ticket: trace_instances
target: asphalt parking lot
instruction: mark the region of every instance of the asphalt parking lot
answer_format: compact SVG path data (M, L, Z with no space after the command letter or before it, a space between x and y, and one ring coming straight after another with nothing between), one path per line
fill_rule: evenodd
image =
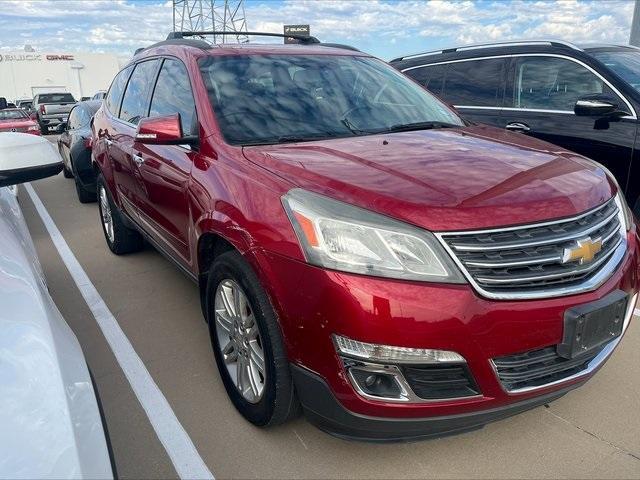
M207 466L216 478L640 478L640 320L635 317L620 347L593 380L552 404L491 425L482 430L458 436L406 444L373 444L343 441L321 432L301 418L282 427L264 430L251 426L233 409L218 375L200 308L197 287L151 246L137 254L117 258L108 251L99 222L97 204L79 204L72 182L61 175L32 184L36 193L166 399ZM155 431L53 243L24 187L20 189L20 201L54 300L79 339L99 389L120 478L177 478L177 473Z

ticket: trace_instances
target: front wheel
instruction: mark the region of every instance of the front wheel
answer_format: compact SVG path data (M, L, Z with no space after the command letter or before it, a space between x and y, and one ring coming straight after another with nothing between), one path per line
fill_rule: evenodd
M229 251L219 256L210 268L206 294L206 309L212 346L220 374L229 397L236 408L247 420L258 426L277 425L297 415L300 407L295 394L281 332L275 314L268 298L251 267L237 251Z
M101 222L106 241L111 251L117 255L121 255L138 251L142 249L144 245L142 235L136 230L129 228L124 222L122 218L122 214L117 206L114 202L106 186L103 176L99 175L97 181L98 202Z

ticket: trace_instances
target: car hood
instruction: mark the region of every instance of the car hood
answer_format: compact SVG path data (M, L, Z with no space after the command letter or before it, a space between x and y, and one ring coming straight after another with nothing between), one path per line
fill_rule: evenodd
M12 128L24 128L36 125L36 122L30 119L25 119L21 120L15 119L9 119L5 120L0 120L0 130L4 130Z
M354 137L302 143L244 147L244 154L247 159L289 181L292 185L319 193L387 215L435 231L450 231L515 225L571 216L597 206L612 196L615 189L607 179L605 172L593 162L555 146L522 135L484 126L474 126L469 128L428 130Z
M112 474L107 446L95 394L80 345L48 294L34 248L16 198L7 188L0 188L0 303L0 423L0 478L111 478Z

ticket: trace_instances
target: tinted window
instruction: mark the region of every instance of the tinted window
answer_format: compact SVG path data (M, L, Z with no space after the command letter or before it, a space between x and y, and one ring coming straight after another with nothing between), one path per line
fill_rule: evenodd
M38 98L39 103L70 103L75 102L74 97L69 93L62 93L58 94L43 94L39 95L39 100Z
M592 94L606 94L615 96L609 87L604 84L603 80L581 65L567 59L551 57L521 57L516 60L516 64L512 105L517 108L541 109L573 112L576 101L582 97Z
M195 133L195 119L196 117L195 106L188 75L185 67L182 62L170 59L165 59L161 68L152 98L149 116L159 116L179 113L181 118L182 130L184 135L191 135Z
M634 88L640 92L640 52L636 51L607 51L594 53L593 56L599 60Z
M129 66L117 74L117 75L113 81L105 100L106 107L111 113L117 116L119 112L120 101L130 73L133 67Z
M503 75L505 63L505 59L490 59L488 60L481 60L467 61L448 64L446 74L444 90L441 96L450 104L464 106L500 106L502 102L503 90Z
M76 107L71 111L68 122L69 129L76 129L88 125L95 111L89 111L85 105Z
M210 57L200 60L200 67L217 120L227 141L234 144L277 143L325 138L350 137L397 130L401 126L409 129L408 124L422 124L414 128L430 128L423 123L431 123L431 128L463 125L461 119L434 97L388 65L376 59L356 56L302 55L291 56L277 55L236 55Z
M140 119L147 116L148 106L148 98L149 90L159 60L152 60L139 63L136 65L127 85L123 98L119 118L136 126Z
M413 69L406 72L406 73L417 81L426 88L435 94L439 95L441 93L444 81L447 65L437 65L433 66L429 66Z

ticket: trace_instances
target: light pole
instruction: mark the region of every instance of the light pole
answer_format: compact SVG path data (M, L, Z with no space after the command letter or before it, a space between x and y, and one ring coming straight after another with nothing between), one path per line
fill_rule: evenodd
M631 28L630 38L629 42L631 45L640 46L640 0L635 0L635 6L633 18Z

